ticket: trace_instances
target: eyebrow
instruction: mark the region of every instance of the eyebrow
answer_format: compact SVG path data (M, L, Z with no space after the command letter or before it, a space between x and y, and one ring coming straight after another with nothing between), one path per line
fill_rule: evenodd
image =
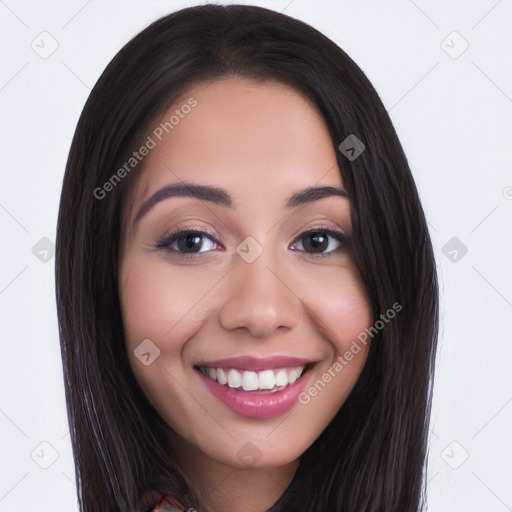
M208 201L221 206L232 209L234 208L234 202L232 198L226 190L219 187L182 182L165 186L157 191L142 204L134 220L134 225L159 202L166 199L174 197L191 197ZM295 192L286 200L285 209L291 209L331 196L349 197L347 192L343 187L323 186L311 187Z

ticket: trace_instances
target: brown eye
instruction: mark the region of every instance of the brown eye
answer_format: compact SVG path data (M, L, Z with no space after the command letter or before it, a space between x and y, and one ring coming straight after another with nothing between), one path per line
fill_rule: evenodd
M175 237L175 241L177 244L177 250L185 252L197 252L201 249L202 243L202 235L198 233L188 233L187 235Z
M323 229L315 228L302 233L293 247L299 246L295 250L301 250L310 253L317 254L320 256L326 256L338 252L344 248L348 240L348 236L342 232L329 229Z
M313 252L324 252L328 248L329 242L329 236L324 233L320 232L310 233L304 237L304 241L307 243L303 243L305 250Z
M197 255L209 252L215 249L217 242L213 235L199 230L183 229L178 229L170 233L157 242L156 247L184 257Z

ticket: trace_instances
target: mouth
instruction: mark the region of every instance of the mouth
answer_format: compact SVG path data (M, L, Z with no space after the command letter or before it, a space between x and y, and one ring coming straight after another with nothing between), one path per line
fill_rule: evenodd
M238 358L233 358L194 365L194 369L210 393L237 414L253 418L267 418L279 415L289 410L297 403L300 393L305 389L313 374L312 370L317 362L298 358L280 357L261 359L243 356Z
M310 369L316 363L310 363L303 365L270 369L266 369L257 371L223 367L197 366L195 368L208 378L222 385L235 390L256 393L273 393L281 391L289 387L302 377L304 373Z

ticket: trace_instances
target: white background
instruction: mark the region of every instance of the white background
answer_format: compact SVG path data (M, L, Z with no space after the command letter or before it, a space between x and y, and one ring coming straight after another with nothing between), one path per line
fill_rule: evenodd
M442 300L442 336L438 359L428 476L430 512L512 512L512 371L512 263L512 0L447 1L403 0L278 0L247 2L272 8L308 22L334 40L359 64L375 86L391 116L409 160L428 219L440 273ZM54 292L54 259L52 254L61 186L67 154L78 118L92 86L117 51L132 37L156 18L197 2L183 1L30 1L0 0L0 134L1 146L0 227L1 231L0 302L1 357L0 362L0 512L73 512L77 510L74 471L65 406ZM469 249L454 262L442 250L454 236ZM55 52L44 59L35 51L51 50L52 38L59 44Z

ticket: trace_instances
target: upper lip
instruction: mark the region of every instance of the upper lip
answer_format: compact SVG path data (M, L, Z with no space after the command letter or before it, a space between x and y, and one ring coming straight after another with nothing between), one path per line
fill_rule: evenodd
M203 367L220 368L228 368L257 371L261 370L290 367L305 366L316 362L312 360L303 358L280 355L262 358L251 356L242 356L226 358L213 361L204 362L195 366Z

